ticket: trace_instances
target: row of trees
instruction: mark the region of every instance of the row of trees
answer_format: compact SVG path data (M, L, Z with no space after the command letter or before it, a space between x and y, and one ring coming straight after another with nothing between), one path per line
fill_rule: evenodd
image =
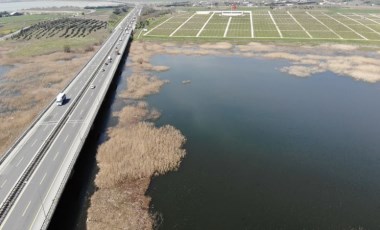
M121 7L115 8L113 12L113 13L117 15L127 12L129 7L127 6L123 6Z
M21 30L18 34L12 36L12 39L24 39L28 40L34 38L38 39L43 38L50 38L55 36L67 38L70 37L84 37L95 31L106 28L108 22L91 19L65 18L55 20L40 22L35 24L30 27L26 29Z
M150 25L150 19L158 18L159 16L172 13L172 11L168 9L162 10L158 10L154 8L150 7L144 7L139 18L139 20L136 26L137 29L144 28Z

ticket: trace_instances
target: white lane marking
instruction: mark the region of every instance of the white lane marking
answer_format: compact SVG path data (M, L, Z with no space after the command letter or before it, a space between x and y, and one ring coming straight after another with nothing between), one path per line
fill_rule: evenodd
M64 144L66 142L69 136L68 134L64 140Z
M93 96L94 92L95 91L92 91L91 96Z
M45 178L47 174L48 173L45 173L41 181L40 180L40 185L41 185Z
M36 143L38 139L36 139L31 145L32 148Z
M57 152L53 159L54 162L55 160L59 154L59 152Z
M365 40L367 40L369 39L365 37L350 27L345 24L341 22L335 18L327 14L323 13L322 14L332 19L338 23L342 25L350 30L356 34L361 37Z
M307 35L311 38L313 38L311 34L304 28L292 14L288 11L287 10L287 14L298 24Z
M340 13L337 13L340 15L357 23L365 27L375 33L379 35L380 35L380 33L377 31L358 21L348 16L344 15Z
M1 185L0 189L1 187L2 189L4 185L5 185L7 181L6 179Z
M200 37L199 36L209 22L214 15L215 13L214 11L212 14L205 23L199 31L196 36L196 37Z
M55 112L52 116L53 119L56 115L56 114Z
M143 35L145 36L151 32L165 23L174 17L175 16L173 16L169 18L155 27Z
M88 99L85 104L87 105L89 101L89 99Z
M380 23L374 20L369 18L362 15L361 15L354 13L355 17L356 16L362 17L362 19L365 18L363 19L369 20L377 24L380 24Z
M80 115L82 115L84 111L83 108L80 113Z
M73 129L76 125L76 123L72 123L72 124Z
M283 36L277 24L272 15L270 11L268 11L268 13L272 21L276 28L278 33L280 36L280 38L283 38Z
M44 129L42 130L45 131L46 131L46 130L48 126L49 125L45 125Z
M368 14L370 15L377 18L380 18L380 17L377 16L373 14Z
M329 27L324 23L308 12L305 13L307 14L317 21L324 26L331 32L335 34L339 39L343 39L343 37L342 37Z
M24 158L23 156L16 165L16 167L18 167Z
M141 30L137 38L138 39L142 33L144 31L142 30Z
M250 13L250 19L251 33L251 37L254 38L255 37L254 34L253 22L252 11L248 12Z
M232 19L232 17L229 17L229 19L225 30L223 38L224 37L226 37L228 32L229 27Z
M174 31L168 36L171 37L182 27L196 15L196 13L195 13L184 22Z
M24 216L27 210L30 205L31 201L30 200L24 211L22 214L22 216Z

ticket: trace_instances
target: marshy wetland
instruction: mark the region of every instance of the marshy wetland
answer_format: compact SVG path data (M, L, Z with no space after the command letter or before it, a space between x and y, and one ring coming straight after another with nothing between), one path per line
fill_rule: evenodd
M380 219L377 211L380 201L377 196L380 189L378 164L380 157L377 153L380 131L377 119L380 114L377 100L380 90L377 60L379 53L345 45L327 45L298 47L253 43L242 45L232 45L228 43L204 44L189 44L133 42L127 67L113 114L117 121L111 123L107 133L109 138L99 147L97 159L100 170L95 181L96 192L91 198L86 225L94 228L127 226L140 229L247 229L376 229ZM130 163L122 159L127 156L137 159L130 168L138 166L138 170L125 171L123 175L112 176L112 180L101 181L112 173L110 167ZM168 149L156 155L155 150L150 144L153 139ZM169 126L173 136L166 140L169 135L159 132ZM131 151L122 149L130 145L128 149L143 148L147 151ZM135 139L130 131L145 137ZM135 129L144 127L144 132ZM132 156L133 152L138 153L136 158ZM125 137L130 141L120 141Z
M253 42L244 44L218 43L166 43L133 41L128 58L127 76L121 84L110 124L97 150L94 183L91 189L85 224L87 228L174 229L339 229L359 230L379 228L380 155L378 155L380 131L378 99L380 95L380 50L376 47L359 47L339 44L309 45L269 43L264 44ZM72 78L97 50L109 33L103 29L81 39L72 39L8 41L0 48L0 65L9 66L1 69L0 82L5 78L6 84L0 84L0 92L11 96L0 98L1 150L2 153L33 119ZM69 40L71 49L63 49Z
M151 211L161 213L162 221L159 229L377 229L380 224L379 206L380 176L379 162L380 110L379 104L380 86L377 82L372 84L328 72L312 74L309 78L299 78L280 71L290 65L289 61L275 59L216 56L176 56L160 55L153 58L153 64L170 66L170 71L159 73L160 78L171 81L159 94L149 98L148 102L163 113L156 125L171 124L183 132L187 139L186 148L187 154L178 172L154 178L147 194L153 198L150 205ZM191 80L191 84L183 85L182 80Z

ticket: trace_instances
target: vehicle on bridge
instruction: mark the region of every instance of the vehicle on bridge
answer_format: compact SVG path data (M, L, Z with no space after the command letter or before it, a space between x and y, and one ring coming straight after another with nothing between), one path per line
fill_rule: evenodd
M111 64L112 60L112 57L110 56L109 55L108 60Z
M59 93L57 97L56 98L56 102L58 106L61 106L65 103L66 97L65 93Z

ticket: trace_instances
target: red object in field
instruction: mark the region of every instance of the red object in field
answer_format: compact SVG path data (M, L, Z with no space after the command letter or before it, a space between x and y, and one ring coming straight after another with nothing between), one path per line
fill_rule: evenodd
M236 10L237 8L236 4L232 4L231 6L231 10Z

